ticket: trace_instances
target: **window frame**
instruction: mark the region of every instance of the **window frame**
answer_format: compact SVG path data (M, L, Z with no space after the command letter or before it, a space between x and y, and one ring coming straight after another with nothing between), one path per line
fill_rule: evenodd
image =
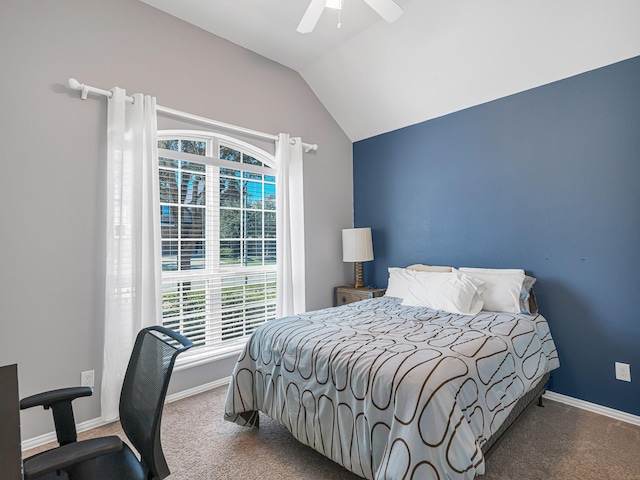
M206 185L206 192L207 200L204 205L209 205L209 196L213 195L213 201L217 201L218 212L221 208L219 196L220 168L229 168L229 161L218 159L221 145L241 152L254 158L262 163L264 167L241 163L236 166L234 161L233 169L264 175L262 182L264 186L264 176L270 176L274 177L273 185L277 182L276 163L274 155L254 145L230 136L211 131L183 129L164 129L158 131L157 138L158 142L165 140L197 141L206 143L204 156L177 151L158 148L158 158L169 157L175 160L196 161L212 168L213 175L207 174ZM236 355L240 352L246 343L248 336L244 335L236 340L228 340L217 348L193 349L180 356L177 360L175 368L176 371L204 364ZM214 268L208 264L209 260L205 260L206 267L202 270L194 270L193 274L189 275L180 270L175 272L162 270L162 284L173 279L177 282L182 281L186 275L195 279L205 279ZM240 265L227 267L235 270L239 274L245 274L265 272L275 274L278 259L273 266L246 266ZM216 213L212 211L206 213L206 223L210 225L210 216ZM220 249L220 238L218 235L214 243L216 248ZM214 254L219 258L219 251Z

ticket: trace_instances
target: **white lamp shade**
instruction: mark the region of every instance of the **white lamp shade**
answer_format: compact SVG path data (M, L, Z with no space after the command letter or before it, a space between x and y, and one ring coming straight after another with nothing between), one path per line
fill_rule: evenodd
M368 226L365 228L343 229L342 232L343 254L343 262L359 262L370 261L374 259L372 243L371 230Z

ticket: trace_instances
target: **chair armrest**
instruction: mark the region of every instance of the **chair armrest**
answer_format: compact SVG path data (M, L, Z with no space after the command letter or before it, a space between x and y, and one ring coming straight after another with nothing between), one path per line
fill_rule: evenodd
M104 455L120 451L123 447L122 440L116 436L109 436L81 441L43 452L27 459L23 463L24 480L30 480L51 472L69 467L78 463Z
M71 401L79 397L91 396L93 392L90 387L72 387L49 391L33 395L25 398L20 401L20 409L22 410L36 406L42 406L46 409L50 408L53 404L63 401Z
M65 445L76 441L77 435L73 410L72 401L79 397L84 397L92 395L92 389L89 387L72 387L54 390L38 394L25 398L20 401L20 409L30 408L34 406L42 406L46 409L51 408L53 415L57 438L60 445Z

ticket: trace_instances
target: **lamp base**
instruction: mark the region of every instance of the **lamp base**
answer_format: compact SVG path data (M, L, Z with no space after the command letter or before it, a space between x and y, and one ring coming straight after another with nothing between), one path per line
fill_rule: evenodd
M362 288L365 286L363 276L363 262L355 262L354 264L355 276L355 282L354 287L357 288Z

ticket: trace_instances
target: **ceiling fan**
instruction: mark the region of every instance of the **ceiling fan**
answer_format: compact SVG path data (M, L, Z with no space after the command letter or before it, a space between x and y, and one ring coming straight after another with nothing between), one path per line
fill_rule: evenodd
M344 0L311 0L309 5L296 30L301 33L309 33L313 30L322 13L325 8L332 8L340 10ZM397 5L393 0L364 0L367 4L389 23L393 22L399 18L403 12L402 8Z

